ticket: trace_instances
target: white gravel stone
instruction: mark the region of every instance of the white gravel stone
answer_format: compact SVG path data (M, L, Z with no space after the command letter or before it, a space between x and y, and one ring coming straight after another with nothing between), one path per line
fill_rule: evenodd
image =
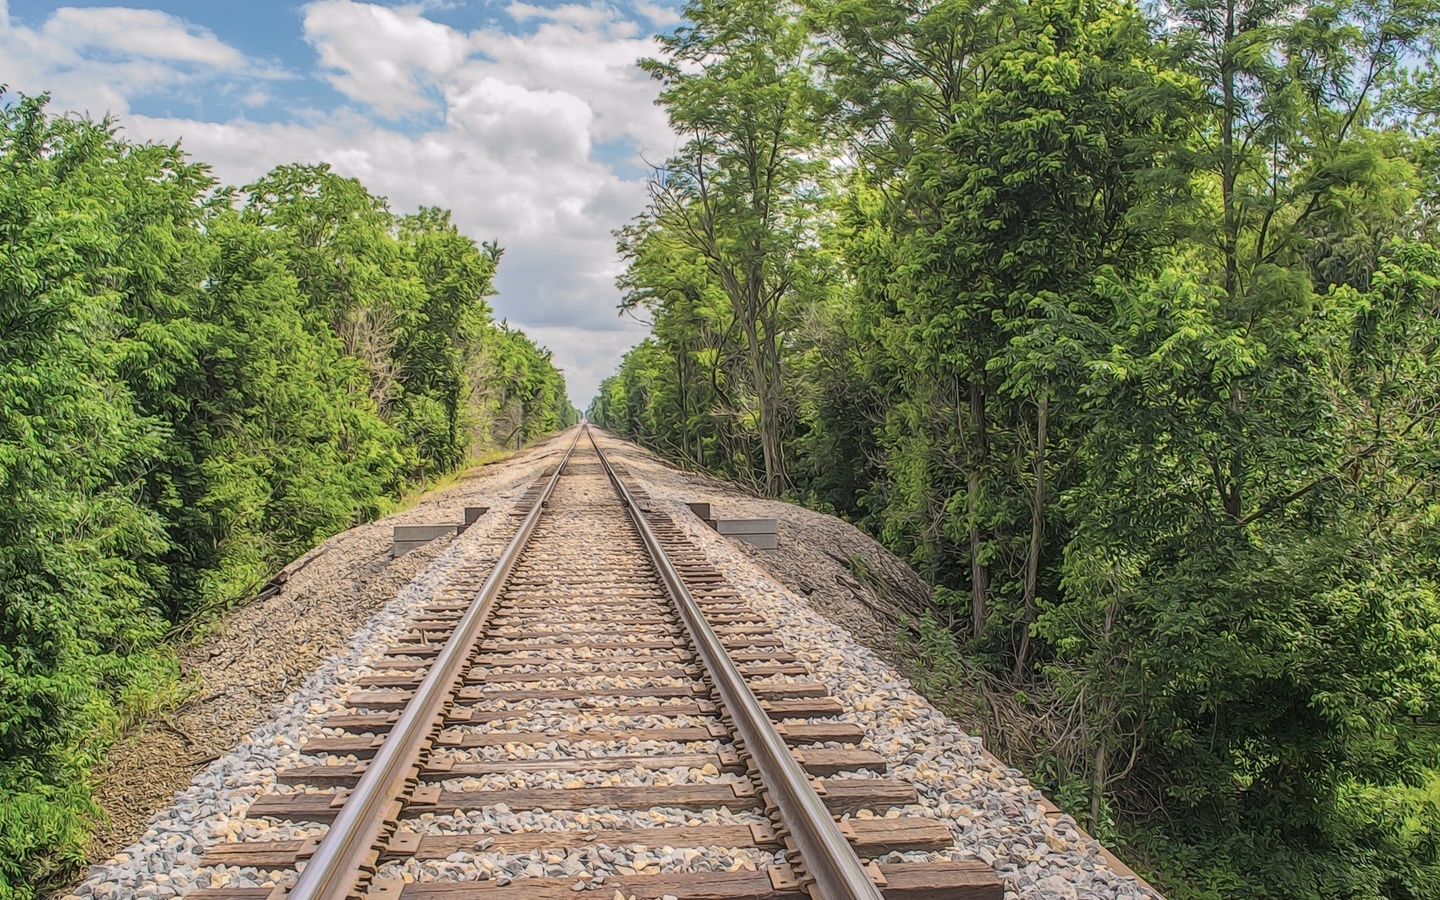
M848 710L837 718L860 725L868 734L861 747L883 754L891 762L889 776L916 783L921 807L948 825L956 841L954 849L919 858L980 859L991 865L1006 884L1007 896L1029 900L1138 900L1160 897L1135 878L1118 874L1103 861L1098 843L1084 839L1069 815L1049 820L1038 804L1042 797L1017 770L1001 765L983 752L982 743L928 703L893 668L756 566L745 552L703 524L684 505L694 494L674 481L673 474L640 454L627 452L624 445L601 438L602 448L618 457L644 485L656 511L667 513L756 612L760 613L788 649L811 668L813 679L823 682Z
M823 682L849 711L839 717L866 730L862 746L888 757L891 777L915 782L920 802L905 812L945 821L956 841L951 849L937 853L893 853L881 862L980 858L1005 881L1007 900L1136 900L1157 897L1133 878L1114 873L1069 817L1047 818L1039 806L1040 796L1018 771L999 765L969 736L912 690L888 665L757 568L745 553L699 522L684 505L687 492L661 467L610 442L632 474L645 483L655 510L667 512L814 675L766 677L763 683ZM362 676L392 672L379 652L413 630L409 620L459 570L495 558L515 527L508 510L556 453L528 459L512 490L480 500L493 508L353 636L348 651L328 660L249 739L200 773L170 808L156 815L141 841L94 870L74 895L89 898L169 898L203 886L270 886L294 879L294 872L198 866L205 849L220 840L323 836L325 825L249 821L244 812L258 795L304 790L275 783L277 770L303 764L353 764L354 758L304 754L305 740L337 731L320 726L325 716L346 708L343 699ZM756 848L608 847L601 839L584 847L506 854L484 849L486 834L765 823L764 815L750 810L514 810L501 803L482 810L421 816L401 822L402 831L475 835L478 846L448 859L388 865L379 874L411 881L482 879L503 883L522 877L575 877L578 892L604 891L604 876L667 871L723 871L763 867L782 860ZM568 689L601 692L641 678L623 667L642 661L658 669L684 667L661 652L623 646L577 649L564 664L535 651L490 672L485 689ZM630 698L621 712L611 704L477 701L476 707L516 713L494 723L450 729L449 734L533 731L544 727L599 731L706 724L708 717L648 715L642 707L663 702ZM682 767L653 770L640 765L616 772L520 773L451 778L444 786L454 790L594 786L740 783L740 775ZM714 753L727 742L592 741L578 740L477 748L440 747L438 757L468 761ZM556 598L576 600L546 612L549 631L502 626L504 637L487 645L498 651L507 643L561 643L566 622L592 621L583 602L601 589L566 575L530 579ZM634 628L613 639L626 642L654 639L666 629ZM597 548L578 556L599 573L608 553ZM541 682L506 682L507 674L554 673ZM600 584L635 584L635 578L597 577ZM567 672L570 660L589 661L587 673ZM666 684L688 685L688 678L666 678ZM836 777L867 778L875 773L857 772ZM559 557L541 554L534 559L559 563Z

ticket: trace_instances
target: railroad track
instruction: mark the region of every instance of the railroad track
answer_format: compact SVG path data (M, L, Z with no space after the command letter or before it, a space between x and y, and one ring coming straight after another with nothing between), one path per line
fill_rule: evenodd
M918 798L913 784L887 777L884 757L859 748L864 730L837 718L844 710L665 514L651 511L646 493L606 459L582 427L559 464L530 487L512 511L517 533L498 560L459 570L412 621L413 629L347 697L347 711L326 718L324 735L305 745L300 765L278 772L277 786L250 805L247 818L274 824L272 833L212 846L203 865L235 867L250 881L274 881L278 886L206 888L188 895L206 900L338 900L342 898L563 898L590 891L605 899L804 900L955 898L997 900L1004 895L990 865L929 856L954 845L950 830L938 819L903 814Z

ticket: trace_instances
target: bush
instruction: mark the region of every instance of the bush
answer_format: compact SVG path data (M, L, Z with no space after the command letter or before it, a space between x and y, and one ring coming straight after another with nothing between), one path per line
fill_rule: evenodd
M283 167L253 188L247 209L175 146L136 145L117 139L110 123L48 116L43 97L0 102L0 899L28 897L75 874L95 815L87 778L123 728L177 698L179 674L165 635L248 597L282 565L326 537L383 512L410 484L461 465L471 448L471 423L502 405L516 413L515 432L527 438L573 420L559 371L524 335L492 323L485 301L500 251L460 236L440 210L399 221L357 183L318 167Z

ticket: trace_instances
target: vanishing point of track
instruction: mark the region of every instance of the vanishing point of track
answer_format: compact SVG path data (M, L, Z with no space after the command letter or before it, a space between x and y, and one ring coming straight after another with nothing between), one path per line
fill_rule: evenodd
M844 711L666 514L653 511L646 492L606 459L586 427L579 429L559 464L530 487L512 512L517 531L498 561L461 570L420 612L409 635L347 699L349 710L326 719L327 734L306 744L305 755L327 761L280 771L283 790L260 796L248 811L248 818L330 826L319 837L246 840L216 845L204 863L300 872L287 887L214 887L191 894L206 900L338 900L345 898L562 898L593 890L602 898L749 900L999 899L1002 890L987 864L943 860L878 864L871 860L896 852L951 847L951 832L938 820L905 816L835 819L864 810L883 811L917 802L914 785L885 777L885 758L858 748L864 731L835 717ZM481 867L446 878L416 879L425 864L479 852L548 854L567 863L565 873L515 877ZM743 863L721 872L657 866L645 848L663 848L689 862L718 847ZM467 814L491 810L533 812L520 830L466 829ZM625 872L588 872L575 850L624 849ZM637 773L682 773L636 780Z

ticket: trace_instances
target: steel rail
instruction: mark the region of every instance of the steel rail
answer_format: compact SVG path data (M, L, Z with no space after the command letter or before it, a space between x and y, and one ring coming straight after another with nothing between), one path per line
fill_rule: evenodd
M357 889L362 869L380 841L387 821L398 816L407 780L412 779L426 739L430 737L443 704L453 694L463 666L515 564L528 543L548 499L579 440L578 430L555 470L491 572L395 724L388 739L380 747L287 896L287 900L341 900Z
M632 495L620 479L595 440L587 422L584 428L605 470L623 502L678 609L697 650L764 782L814 884L816 900L883 900L883 894L867 874L853 848L839 830L831 814L811 784L809 776L791 754L789 748L749 686L661 546Z

